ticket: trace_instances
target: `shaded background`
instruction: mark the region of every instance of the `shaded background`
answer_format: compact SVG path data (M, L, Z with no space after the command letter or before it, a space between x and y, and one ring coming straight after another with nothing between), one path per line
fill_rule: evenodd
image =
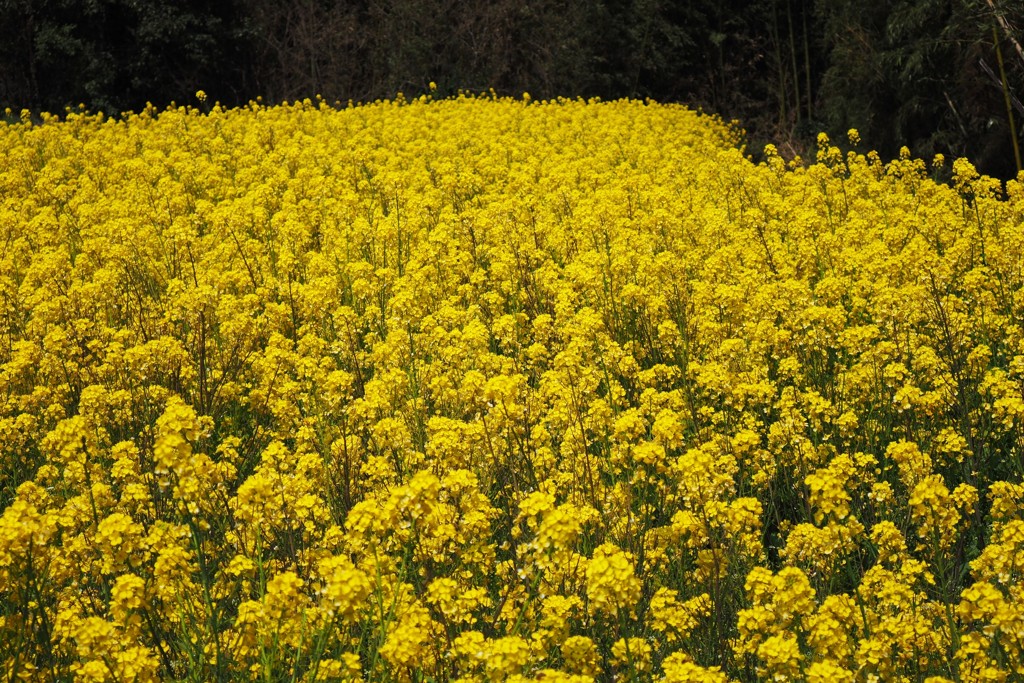
M463 90L549 98L557 96L642 97L681 102L743 122L752 152L771 140L786 154L813 152L815 134L822 129L841 140L849 127L859 128L864 145L891 157L905 144L917 155L969 156L983 172L1006 178L1020 170L1018 146L1024 115L1024 2L1005 0L757 0L745 3L732 0L351 0L0 0L0 107L57 112L79 104L109 113L191 101L200 87L225 105L241 104L260 96L267 102L321 95L329 101L362 101L423 93L434 80L442 97Z

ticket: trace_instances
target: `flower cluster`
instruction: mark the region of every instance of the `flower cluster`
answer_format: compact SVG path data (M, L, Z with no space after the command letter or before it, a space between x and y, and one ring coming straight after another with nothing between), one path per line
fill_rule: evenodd
M949 186L933 182L923 161L841 151L822 135L815 161L785 160L770 146L759 164L746 157L735 128L675 105L430 96L345 107L309 100L276 106L150 109L113 120L75 112L0 126L0 670L5 680L116 682L168 680L673 682L692 681L1011 681L1024 672L1024 182L996 183L958 159Z

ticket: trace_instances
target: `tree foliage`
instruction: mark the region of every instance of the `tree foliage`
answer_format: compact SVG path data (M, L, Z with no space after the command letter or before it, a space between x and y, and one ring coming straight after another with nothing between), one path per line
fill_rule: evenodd
M884 0L867 4L853 0L583 0L571 4L547 0L227 0L0 0L0 106L55 111L80 104L109 112L186 101L201 87L226 104L240 104L260 96L271 102L320 95L330 101L367 100L424 92L433 81L442 95L464 90L555 96L644 97L688 103L744 122L753 150L769 139L792 153L808 152L819 129L838 137L855 126L867 145L893 156L905 144L917 154L971 155L983 170L1010 177L1018 168L1013 150L1024 122L1024 5L1008 0Z

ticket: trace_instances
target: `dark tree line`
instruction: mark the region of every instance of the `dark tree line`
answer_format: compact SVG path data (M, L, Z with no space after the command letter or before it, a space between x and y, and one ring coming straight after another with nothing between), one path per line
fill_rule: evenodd
M0 0L0 106L57 112L80 103L110 113L191 101L199 88L229 106L262 96L268 102L319 95L344 102L419 94L435 81L442 96L462 90L553 96L645 97L687 103L744 122L753 149L769 139L794 152L806 152L819 129L841 137L850 126L860 129L864 144L893 156L905 144L916 154L970 155L985 171L1008 178L1020 168L1020 140L1024 118L1024 3L1012 0L674 0L53 0Z

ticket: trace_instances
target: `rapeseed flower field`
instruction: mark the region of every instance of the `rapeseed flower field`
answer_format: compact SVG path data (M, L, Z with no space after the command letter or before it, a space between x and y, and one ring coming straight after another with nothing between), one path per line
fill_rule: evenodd
M340 108L317 101L226 110L208 103L110 118L79 113L0 126L0 658L3 680L109 682L157 681L708 681L1013 681L1024 676L1024 187L979 177L971 165L843 152L823 135L812 164L786 162L770 147L762 164L746 158L733 127L676 105L460 97L390 101Z

